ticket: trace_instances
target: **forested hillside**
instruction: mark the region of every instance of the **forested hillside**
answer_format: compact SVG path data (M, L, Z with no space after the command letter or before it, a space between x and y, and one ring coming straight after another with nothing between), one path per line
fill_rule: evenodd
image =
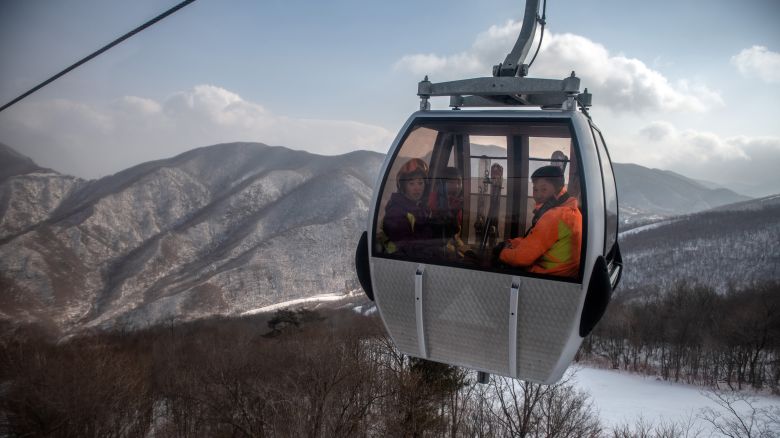
M53 324L65 331L77 331L89 327L142 327L173 319L181 321L216 315L237 315L249 310L320 293L346 294L359 288L351 263L354 246L365 224L373 187L383 155L365 151L330 157L252 143L233 143L196 149L172 158L144 163L98 180L86 181L45 169L5 146L0 151L6 160L0 174L0 282L4 289L0 319ZM708 217L684 230L685 219L653 231L624 235L623 251L628 263L623 288L629 291L649 285L667 287L682 279L700 278L720 289L754 276L772 275L776 259L761 246L776 236L778 228L770 222L775 211L756 212L748 229L739 214ZM743 198L723 190L715 191L679 175L634 165L616 164L621 211L629 224L685 213Z
M679 282L712 288L719 292L769 280L780 280L780 252L777 247L780 237L780 204L757 201L752 203L756 208L725 209L705 212L680 217L646 227L629 231L620 235L620 243L626 269L620 288L620 294L645 295L650 291L669 291Z
M21 157L0 186L0 284L2 288L0 319L53 324L68 332L91 327L148 326L172 319L181 321L216 315L238 314L248 310L321 292L345 294L358 288L351 259L360 231L364 226L375 177L383 155L364 151L329 157L254 143L234 143L196 149L168 159L144 163L111 176L87 182L38 168Z
M615 369L623 369L658 377L664 380L689 383L711 388L770 390L774 393L780 392L780 282L780 281L757 282L753 285L720 293L706 286L696 286L682 282L641 299L630 299L620 294L611 302L603 319L584 343L580 352L580 358Z
M0 432L15 436L136 436L177 437L185 436L378 437L394 436L511 437L527 434L597 438L603 428L586 395L565 382L549 386L527 383L515 387L512 379L494 378L489 385L477 385L472 372L431 362L414 360L400 354L387 338L377 317L362 317L349 309L321 314L309 311L280 311L272 317L261 316L239 319L214 319L137 331L133 333L98 334L58 343L39 331L20 331L0 338L0 380L4 382L0 410Z
M536 436L565 437L706 436L701 424L743 431L747 421L752 431L770 434L780 428L779 411L760 407L751 412L731 411L735 399L727 394L718 410L695 413L695 420L654 422L641 418L627 418L606 428L587 392L577 389L569 378L549 386L493 376L486 385L475 383L475 372L402 356L393 346L376 316L363 316L348 308L334 311L287 310L241 318L212 318L188 323L164 325L128 333L94 333L59 342L39 326L0 331L0 374L3 396L0 400L0 434L11 436L144 436L169 437L192 436L375 437L396 436L498 437ZM763 358L777 354L777 337L770 338L755 369L764 389L778 390L777 364ZM706 362L707 340L699 348L700 377L711 370L730 370L731 385L739 387L738 373L751 368L730 368L726 361L713 368ZM600 348L621 342L604 331L585 345L579 360L598 354ZM655 351L666 351L667 364L685 355L674 349L676 338L656 338ZM671 312L660 324L672 321L677 328L681 322ZM655 363L656 355L644 360L642 349L637 363ZM690 381L687 369L681 370L679 380ZM685 345L691 350L699 339L688 338ZM622 355L617 357L618 366L624 368ZM676 368L667 365L671 379ZM644 309L651 311L665 310L669 307Z

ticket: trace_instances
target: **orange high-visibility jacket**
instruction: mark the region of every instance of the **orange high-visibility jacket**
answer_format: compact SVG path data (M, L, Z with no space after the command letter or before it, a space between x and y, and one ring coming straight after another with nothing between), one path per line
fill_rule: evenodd
M549 274L574 278L578 275L582 240L582 216L579 210L576 198L570 197L561 205L550 209L541 216L526 237L520 237L510 240L511 248L506 248L501 252L499 257L501 261L509 265L523 267L534 273ZM566 193L564 188L558 196L559 197Z

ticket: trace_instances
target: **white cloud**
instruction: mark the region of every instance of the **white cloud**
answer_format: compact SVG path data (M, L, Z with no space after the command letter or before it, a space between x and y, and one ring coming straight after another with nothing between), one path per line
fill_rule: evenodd
M644 127L640 131L641 134L651 140L656 141L660 141L668 139L675 133L676 129L671 123L663 121L655 121Z
M690 130L679 130L669 122L663 121L654 121L641 129L640 134L647 139L655 143L653 149L657 152L662 152L668 164L683 161L690 161L699 162L703 164L715 161L746 160L750 159L745 150L749 144L739 143L732 138L724 139L713 133Z
M756 77L768 83L780 83L780 53L770 51L767 47L755 45L747 49L743 49L739 54L735 55L731 58L731 64L735 66L742 75L746 77Z
M394 64L396 70L408 71L418 76L427 74L436 76L435 81L441 81L458 79L468 76L480 76L489 75L492 70L492 65L502 61L513 45L519 32L521 24L510 20L503 26L494 25L484 32L478 35L472 47L462 52L450 55L424 54L414 54L404 56Z
M114 103L114 107L117 111L124 112L128 114L151 115L160 113L162 109L161 105L154 100L131 96L125 96Z
M612 54L603 46L584 37L572 34L557 34L547 31L539 54L531 70L530 77L565 78L573 69L581 80L582 88L587 87L594 96L594 104L607 107L616 111L629 111L639 113L650 110L703 112L713 108L725 105L719 93L702 84L683 80L673 82L638 59ZM429 74L432 81L436 82L466 77L491 75L493 65L503 60L514 44L521 27L521 22L509 21L500 27L496 25L478 35L469 49L452 55L422 54L403 56L395 65L396 70L410 71L418 76Z
M654 121L641 129L631 145L623 144L633 161L648 166L673 170L690 177L707 180L737 189L749 187L754 195L780 193L780 180L776 171L780 166L780 137L757 137L741 136L723 137L714 133L687 129L678 129L672 123L665 121Z
M127 96L101 106L61 100L38 103L21 104L0 121L1 141L29 156L42 165L67 173L90 178L113 173L140 162L172 156L195 147L234 141L252 141L288 147L326 155L345 153L359 148L385 152L393 139L393 133L382 127L348 120L303 119L274 114L259 104L247 101L231 91L213 85L198 85L192 89L176 93L161 102L141 97Z
M467 53L462 53L446 57L440 56L433 54L422 54L406 55L396 62L395 69L400 70L407 70L416 75L421 76L435 72L462 72L467 71L471 74L475 74L484 68L480 61L472 55Z

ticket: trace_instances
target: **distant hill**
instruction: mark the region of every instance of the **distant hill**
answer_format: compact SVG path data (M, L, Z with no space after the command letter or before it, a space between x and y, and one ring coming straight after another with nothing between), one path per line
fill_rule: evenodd
M726 205L714 208L713 211L758 211L775 206L780 205L780 194L778 194L760 198Z
M111 176L79 184L35 223L11 229L0 243L0 285L2 289L0 315L17 320L45 320L66 328L124 325L135 327L173 319L191 319L214 314L233 314L279 302L328 292L343 293L359 288L352 266L358 235L365 225L374 179L384 158L381 154L363 151L332 157L250 143L233 143L197 149L166 160L144 163ZM38 193L21 190L33 174L15 176L1 185L0 189L12 191L16 204L32 206L38 202Z
M661 220L665 218L707 210L719 206L747 200L751 198L707 182L694 180L670 171L647 168L636 164L612 163L617 183L621 221L630 227L639 224ZM472 155L506 156L506 149L498 146L472 144Z
M37 166L33 161L7 147L1 148L5 177L0 186L0 317L20 321L46 321L67 329L122 326L137 327L162 321L194 319L211 315L229 315L323 294L344 294L359 288L352 264L356 241L365 226L374 183L385 156L374 152L360 151L338 156L323 156L255 143L231 143L196 149L171 158L144 163L98 180L86 181ZM621 239L627 267L624 283L627 290L649 284L662 285L680 278L705 278L717 285L773 274L766 266L777 252L763 247L766 236L776 239L776 210L760 207L757 215L748 205L773 204L771 199L743 202L746 198L724 189L713 189L671 172L618 163L616 167L622 216L630 223L668 218L743 200L723 210L688 216L623 233ZM495 146L483 146L483 152L497 152ZM744 226L760 219L751 229ZM752 219L741 216L750 210Z
M19 153L8 146L0 143L0 243L12 236L17 234L49 218L53 211L78 188L82 187L85 181L72 176L62 175L52 170L38 166L33 160Z
M31 159L19 153L10 147L0 142L0 183L13 176L20 175L40 170L44 170Z
M675 216L693 213L732 203L751 199L724 188L709 188L702 183L670 171L651 169L634 164L613 163L618 189L618 195L621 218L622 222L628 224L647 222Z
M692 285L704 285L724 293L731 286L739 288L752 283L770 280L780 281L780 251L776 250L780 238L780 194L770 197L723 206L707 211L671 219L624 232L619 236L625 269L619 292L631 294L639 291L664 290L682 281Z

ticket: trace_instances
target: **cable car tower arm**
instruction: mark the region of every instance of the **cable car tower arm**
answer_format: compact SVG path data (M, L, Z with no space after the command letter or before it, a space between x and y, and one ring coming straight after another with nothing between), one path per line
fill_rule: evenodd
M562 79L526 78L529 66L523 63L532 45L538 22L544 23L544 19L538 16L540 0L527 0L523 22L519 37L514 46L503 62L493 67L493 77L472 78L438 83L429 82L427 75L424 80L418 83L418 95L421 99L420 110L430 110L429 98L435 96L450 96L450 106L454 108L471 107L536 106L543 107L558 107L571 110L576 109L578 103L583 109L591 105L591 94L586 91L579 92L580 81L572 71L570 76Z
M527 0L520 34L512 50L506 57L503 63L493 66L493 76L502 77L526 76L528 72L528 67L523 63L531 47L536 32L537 24L540 19L538 14L539 8L539 0Z

